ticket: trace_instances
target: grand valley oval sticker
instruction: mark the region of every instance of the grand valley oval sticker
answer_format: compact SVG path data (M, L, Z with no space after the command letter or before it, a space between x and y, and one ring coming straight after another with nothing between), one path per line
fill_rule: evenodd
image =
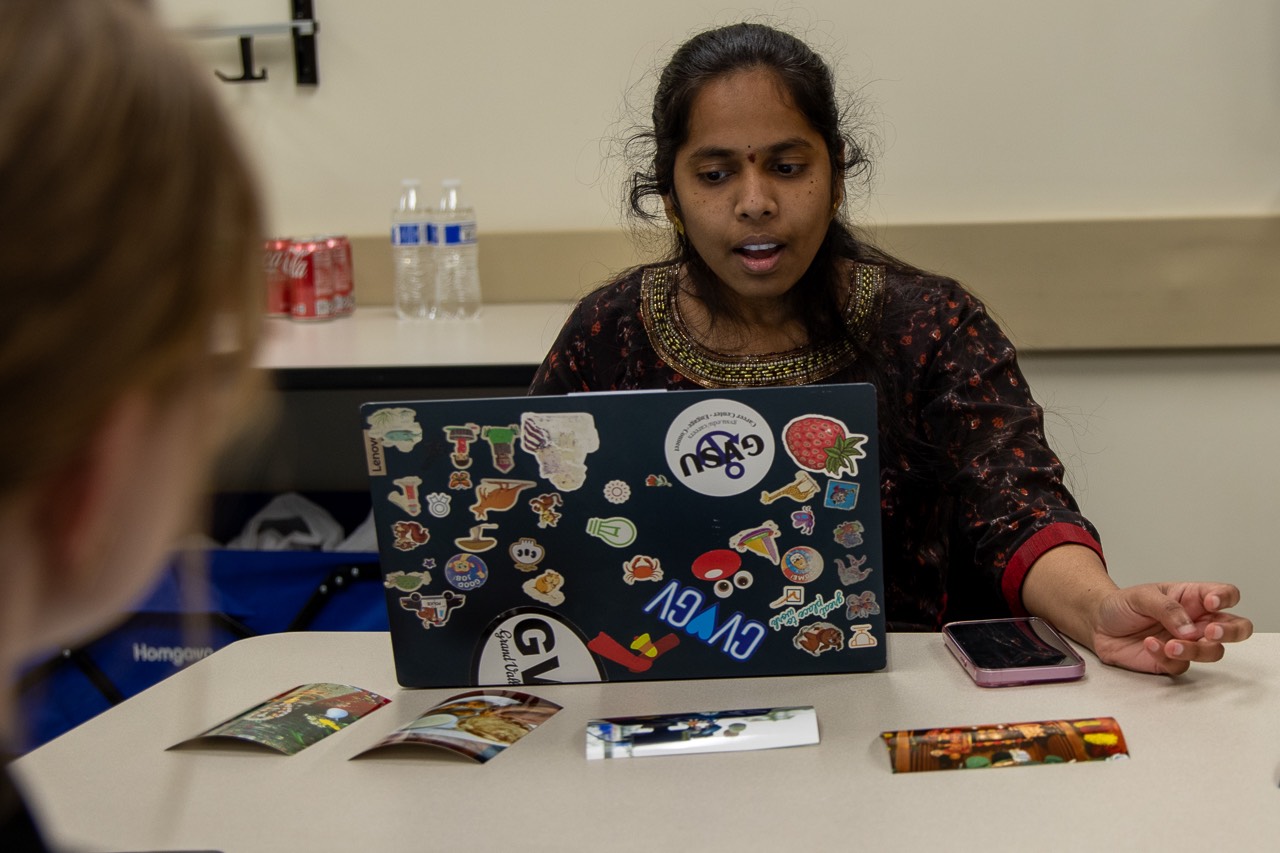
M473 682L478 685L530 685L537 684L595 682L604 680L602 672L579 632L570 624L549 611L530 608L501 614L486 632L475 661Z
M674 419L668 430L664 448L668 465L677 480L697 493L717 497L737 495L754 488L769 472L774 459L775 442L768 423L758 412L740 402L726 399L707 399L688 407Z

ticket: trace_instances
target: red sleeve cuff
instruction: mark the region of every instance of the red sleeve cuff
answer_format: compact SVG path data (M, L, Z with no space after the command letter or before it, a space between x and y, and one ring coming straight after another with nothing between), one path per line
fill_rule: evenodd
M1016 616L1025 616L1029 615L1022 603L1021 589L1026 577L1034 563L1047 551L1064 544L1080 544L1093 550L1105 564L1105 560L1100 543L1084 528L1069 523L1059 522L1039 530L1020 546L1007 563L1001 580L1002 592L1009 607Z

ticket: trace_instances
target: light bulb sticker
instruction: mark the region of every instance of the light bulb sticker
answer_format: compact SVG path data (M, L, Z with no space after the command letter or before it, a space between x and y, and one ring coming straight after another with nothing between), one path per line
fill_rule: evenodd
M631 545L637 537L637 529L632 521L623 517L598 518L593 517L588 519L586 526L586 533L616 548L622 548Z
M741 494L755 487L767 474L774 460L775 440L767 421L757 412L739 401L717 398L698 402L682 411L672 422L667 431L664 448L668 465L676 480L694 491L708 496L723 497Z

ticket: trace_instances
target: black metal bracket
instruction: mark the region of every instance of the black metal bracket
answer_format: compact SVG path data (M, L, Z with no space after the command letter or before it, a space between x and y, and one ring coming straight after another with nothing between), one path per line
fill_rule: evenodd
M267 69L255 70L253 56L253 41L254 37L291 34L293 45L296 85L318 86L318 67L316 41L319 24L315 19L313 0L291 0L291 19L290 23L189 29L184 34L196 38L236 37L239 41L242 67L238 77L215 70L214 74L222 81L230 83L260 82L267 79Z

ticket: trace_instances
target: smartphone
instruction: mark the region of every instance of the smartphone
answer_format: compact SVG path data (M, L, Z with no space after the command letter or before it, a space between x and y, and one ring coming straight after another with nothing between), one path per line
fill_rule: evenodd
M1018 685L1039 682L1074 680L1083 676L1085 662L1066 640L1048 622L1036 617L951 622L942 628L945 645L978 686L990 687Z

